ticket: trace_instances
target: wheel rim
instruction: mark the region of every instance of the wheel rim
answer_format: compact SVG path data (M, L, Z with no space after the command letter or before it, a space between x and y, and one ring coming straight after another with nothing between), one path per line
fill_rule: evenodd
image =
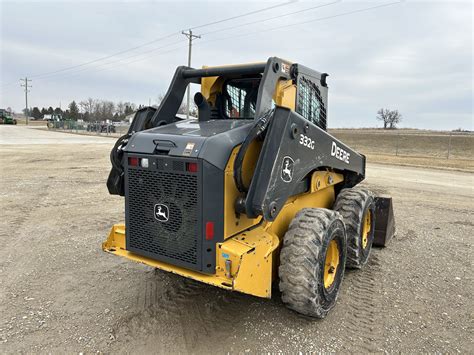
M337 272L337 268L339 263L340 255L338 243L334 239L330 241L326 254L324 273L324 285L326 289L330 288L334 283Z
M369 208L367 211L363 220L362 236L362 246L364 250L367 247L369 239L371 228L372 216L372 212Z

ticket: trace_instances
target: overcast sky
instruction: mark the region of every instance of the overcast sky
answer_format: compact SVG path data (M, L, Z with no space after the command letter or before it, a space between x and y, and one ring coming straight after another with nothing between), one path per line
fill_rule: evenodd
M376 111L382 107L400 110L404 118L402 126L429 129L473 129L473 37L471 1L405 1L393 5L332 18L323 18L397 1L300 1L236 19L194 29L194 33L204 35L194 43L192 66L264 61L271 56L279 56L329 74L329 126L334 127L380 127L381 123L375 120ZM29 95L29 106L66 106L73 100L79 101L89 97L142 104L155 103L159 94L166 91L176 66L187 64L187 39L178 31L286 2L250 1L196 1L192 2L136 1L117 2L103 1L0 1L1 34L0 108L12 107L16 112L24 108L24 95L18 81L20 77L31 76L33 86ZM69 70L62 70L149 42L168 35L165 39L113 57ZM268 21L257 21L333 2L337 3ZM235 26L251 22L258 22L240 27Z

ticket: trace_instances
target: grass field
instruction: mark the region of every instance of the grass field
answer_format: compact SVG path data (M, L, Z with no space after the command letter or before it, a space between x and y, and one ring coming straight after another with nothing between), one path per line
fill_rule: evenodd
M366 155L370 162L391 163L404 165L439 166L446 168L474 171L474 134L468 133L447 132L408 130L401 130L391 131L363 129L336 129L329 132L352 148Z

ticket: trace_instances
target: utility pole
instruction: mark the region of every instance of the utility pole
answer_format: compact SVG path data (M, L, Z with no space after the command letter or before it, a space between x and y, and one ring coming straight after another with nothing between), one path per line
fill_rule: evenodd
M199 35L195 35L193 34L191 29L189 29L188 32L182 31L182 34L186 36L188 39L189 46L188 47L188 67L191 67L191 62L192 46L192 42L194 38L201 38L201 36ZM189 119L190 109L190 84L188 84L187 93L187 112L186 116L188 120Z
M28 125L29 121L29 117L28 98L28 94L29 90L28 89L32 87L32 86L28 84L29 80L31 83L31 78L30 80L26 77L23 79L19 79L24 83L20 85L22 86L20 87L24 87L25 95L25 107L26 125Z

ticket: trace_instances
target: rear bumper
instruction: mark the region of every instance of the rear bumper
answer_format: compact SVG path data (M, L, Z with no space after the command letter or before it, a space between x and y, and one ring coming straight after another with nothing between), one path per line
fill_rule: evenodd
M106 252L157 268L165 271L174 273L194 280L229 290L237 291L265 298L271 298L272 269L273 261L279 242L277 237L259 228L231 238L217 245L216 266L216 274L209 275L142 256L126 250L125 237L125 224L116 224L112 228L107 239L102 245L102 249Z

